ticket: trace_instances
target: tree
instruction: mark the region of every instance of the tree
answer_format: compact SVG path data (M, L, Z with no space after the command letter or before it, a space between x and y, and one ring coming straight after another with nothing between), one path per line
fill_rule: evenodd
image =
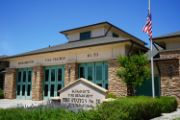
M134 54L136 55L128 56L119 56L118 59L118 63L120 64L120 68L117 71L117 76L123 80L126 83L127 87L127 95L130 96L134 96L135 94L135 88L138 86L142 85L142 84L145 79L147 80L150 76L150 70L149 65L148 67L149 62L146 55L140 54Z

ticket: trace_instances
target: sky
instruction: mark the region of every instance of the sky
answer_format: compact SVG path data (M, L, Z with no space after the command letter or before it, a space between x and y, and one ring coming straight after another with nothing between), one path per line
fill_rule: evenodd
M68 41L64 35L59 33L61 31L74 28L97 23L107 21L135 36L148 43L149 45L149 42L147 34L143 33L142 29L146 21L148 4L148 0L0 0L0 55L13 55L34 50L46 47L64 43ZM151 9L153 29L153 37L158 36L169 33L174 32L180 31L180 0L151 0Z

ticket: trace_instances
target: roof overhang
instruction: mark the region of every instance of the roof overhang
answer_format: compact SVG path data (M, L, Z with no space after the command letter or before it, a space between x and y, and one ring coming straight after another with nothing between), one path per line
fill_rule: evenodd
M137 41L135 42L139 42L141 44L147 45L147 43L140 39L127 32L123 30L118 27L117 27L114 25L106 21L107 22L102 22L98 23L85 26L76 28L63 31L59 32L60 33L61 33L65 35L66 35L72 32L77 32L84 29L90 29L94 27L98 27L103 26L108 28L113 27L110 29L115 29L121 32L122 33L127 35L131 37L130 39L133 39Z

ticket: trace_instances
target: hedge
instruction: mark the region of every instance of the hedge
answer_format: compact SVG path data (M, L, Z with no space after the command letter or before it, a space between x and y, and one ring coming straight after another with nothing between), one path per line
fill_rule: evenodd
M110 102L104 103L99 107L98 111L99 111L102 118L100 118L106 120L106 118L111 118L108 120L115 120L119 119L124 120L128 119L129 120L145 120L160 116L161 114L162 113L175 111L177 108L177 102L175 98L173 97L163 97L152 99L154 98L149 97L145 97L141 96L143 97L129 97L123 98Z
M0 99L4 98L4 94L2 89L0 89Z
M95 109L87 111L72 112L65 109L57 108L42 107L36 108L30 108L26 109L22 108L0 109L0 120L52 120L102 120L145 120L153 118L161 115L162 112L171 112L177 109L177 102L175 98L173 97L163 97L152 99L154 98L146 97L123 97L125 98L120 98L110 102L106 102L102 104Z

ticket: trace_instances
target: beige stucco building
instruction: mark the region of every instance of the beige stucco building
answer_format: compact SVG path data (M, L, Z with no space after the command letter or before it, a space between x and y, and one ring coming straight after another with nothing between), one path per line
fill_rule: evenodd
M28 52L22 54L6 57L0 61L9 61L9 66L6 70L5 76L4 89L5 98L14 99L24 99L41 100L50 98L58 95L58 90L66 86L71 82L81 77L89 80L106 89L110 92L116 95L121 96L126 96L126 86L116 75L116 70L118 66L116 59L118 55L129 55L140 51L143 52L147 52L148 49L145 46L145 42L115 26L110 23L105 22L94 24L60 32L66 36L68 40L67 43L54 46L50 46L46 48Z
M126 86L123 81L116 76L116 71L119 66L116 60L118 55L130 55L140 51L146 53L148 49L145 42L115 26L108 22L104 22L67 30L59 32L67 37L67 43L32 51L17 55L0 58L1 63L0 68L0 72L5 72L4 91L5 98L12 99L25 99L38 100L49 99L52 97L58 96L58 91L66 86L70 83L79 78L84 78L108 90L109 92L119 96L126 96L127 94ZM154 57L155 77L159 79L155 79L155 87L157 95L166 95L175 96L179 101L180 97L180 60L180 32L154 38L153 41L160 46L156 48L158 52ZM147 95L147 91L150 96L152 92L151 87L151 81L150 81L136 92L139 94ZM8 61L9 65L6 65Z

